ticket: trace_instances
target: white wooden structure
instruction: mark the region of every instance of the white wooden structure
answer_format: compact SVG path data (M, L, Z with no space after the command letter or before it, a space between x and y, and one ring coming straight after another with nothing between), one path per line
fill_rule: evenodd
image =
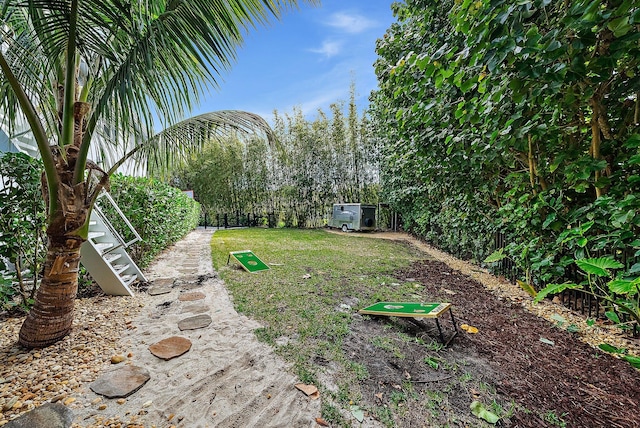
M128 254L127 247L141 239L139 235L108 193L104 192L99 196L91 215L88 240L81 247L81 262L96 282L107 295L134 295L130 286L137 281L146 281L144 275ZM0 151L19 151L34 157L39 157L37 146L28 128L9 136L0 128ZM117 223L124 224L129 231L118 231L107 217L105 211L116 212L120 219ZM123 232L135 237L127 242L122 237Z

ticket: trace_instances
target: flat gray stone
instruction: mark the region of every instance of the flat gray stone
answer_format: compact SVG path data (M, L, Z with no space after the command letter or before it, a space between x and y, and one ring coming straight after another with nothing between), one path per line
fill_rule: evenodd
M169 360L182 355L190 349L192 344L189 339L177 336L172 336L149 346L150 352L157 357L165 360Z
M208 306L204 305L199 305L195 304L184 308L184 312L186 312L194 314L200 314L206 312L208 312L210 308Z
M192 301L204 299L206 296L204 293L200 292L187 292L179 295L178 299L181 301Z
M156 287L171 287L174 283L174 278L161 278L159 279L153 280L152 284Z
M152 296L167 294L171 292L173 290L169 287L163 286L153 286L148 289L148 294Z
M46 403L24 414L4 425L4 428L70 428L74 417L72 410L60 403Z
M90 385L90 389L97 394L102 395L108 398L125 398L132 394L142 387L150 378L149 372L145 368L134 366L124 366L115 370L109 372L100 377Z
M211 324L212 320L210 316L206 314L201 314L181 320L178 324L178 327L181 331L186 330L193 330L203 328L208 326Z

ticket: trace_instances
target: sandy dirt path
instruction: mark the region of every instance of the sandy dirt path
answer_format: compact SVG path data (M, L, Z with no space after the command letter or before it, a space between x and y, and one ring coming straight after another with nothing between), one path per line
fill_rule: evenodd
M299 381L292 375L284 361L276 355L270 347L257 341L253 331L261 325L236 312L225 287L213 270L210 257L211 230L196 230L160 255L145 273L152 287L165 283L172 287L169 293L155 296L145 295L142 300L144 306L137 317L130 323L129 333L122 337L118 345L119 353L129 358L118 365L105 365L104 372L117 368L123 364L130 364L148 369L151 378L143 387L125 399L105 399L96 394L86 384L76 396L76 401L70 406L75 414L74 427L112 426L171 427L316 427L315 418L320 416L320 400L311 400L293 386ZM192 341L192 348L182 356L166 361L153 356L147 347L170 336L182 336ZM179 331L178 321L198 314L208 314L213 321L209 326L201 329ZM204 300L180 301L180 294L204 292Z

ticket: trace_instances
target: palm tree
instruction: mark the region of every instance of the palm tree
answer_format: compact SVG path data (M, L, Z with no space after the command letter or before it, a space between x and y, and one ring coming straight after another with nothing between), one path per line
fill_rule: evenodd
M154 118L165 124L176 124L199 99L207 85L216 85L219 74L228 68L245 31L265 23L298 4L295 0L0 0L0 109L9 128L22 121L28 121L44 165L43 181L48 219L48 246L43 279L36 295L35 302L20 330L19 343L28 348L45 347L58 341L70 333L77 286L81 244L87 239L89 216L98 193L108 186L109 175L121 164L118 160L107 172L88 159L89 149L98 144L104 153L123 149L124 157L148 158L152 165L161 166L179 158L225 130L268 129L268 125L257 116L242 112L222 112L198 117L173 126L153 137ZM124 142L135 143L128 152ZM302 0L313 5L316 0Z

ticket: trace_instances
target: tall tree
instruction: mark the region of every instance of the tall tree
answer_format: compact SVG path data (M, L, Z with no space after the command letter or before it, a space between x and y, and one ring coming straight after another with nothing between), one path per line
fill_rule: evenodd
M279 17L281 12L297 4L297 0L195 0L191 1L67 0L0 0L0 70L0 107L10 127L21 121L28 122L43 161L48 209L48 248L43 279L33 306L20 330L19 343L27 347L42 347L56 342L68 334L72 326L74 299L76 294L81 244L87 239L89 215L97 194L108 185L108 178L120 162L105 172L88 158L91 145L102 143L104 152L119 151L125 156L151 156L149 164L157 167L180 157L226 129L269 128L260 117L240 112L228 112L187 121L184 125L176 124L199 99L207 84L217 84L217 76L229 67L245 31ZM171 126L153 138L154 117Z

